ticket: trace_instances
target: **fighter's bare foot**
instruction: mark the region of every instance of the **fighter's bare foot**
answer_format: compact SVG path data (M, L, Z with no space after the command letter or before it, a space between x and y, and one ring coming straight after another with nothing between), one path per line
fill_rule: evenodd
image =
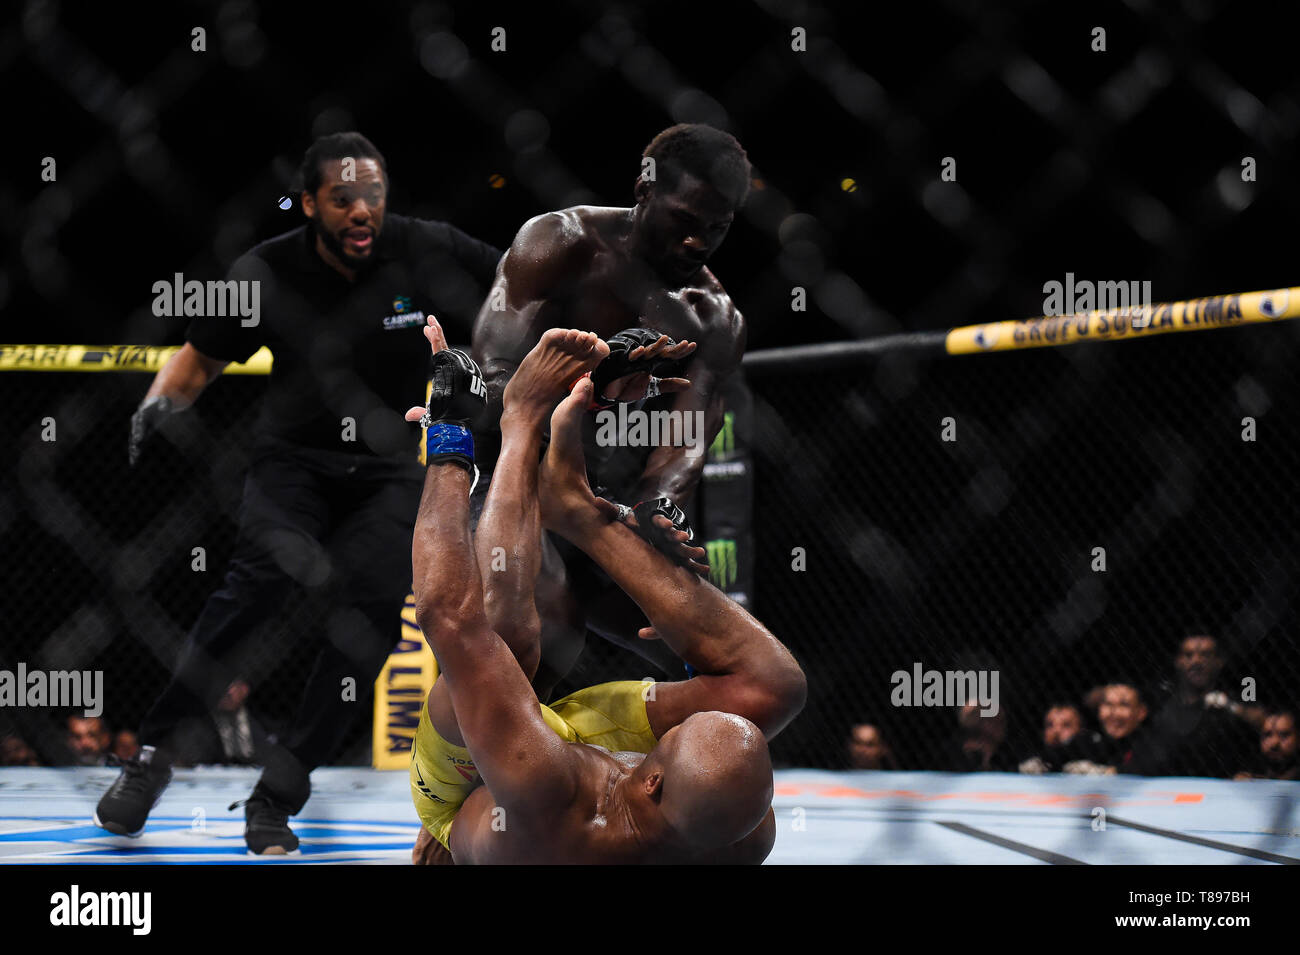
M543 525L548 529L562 531L584 517L616 518L619 512L618 506L594 495L587 480L585 458L582 442L582 420L592 396L593 385L589 378L583 378L574 387L572 391L555 409L551 417L550 443L541 467L538 492Z
M574 382L597 365L609 352L609 346L594 333L570 329L548 329L516 369L503 394L503 415L519 416L540 423L569 391Z

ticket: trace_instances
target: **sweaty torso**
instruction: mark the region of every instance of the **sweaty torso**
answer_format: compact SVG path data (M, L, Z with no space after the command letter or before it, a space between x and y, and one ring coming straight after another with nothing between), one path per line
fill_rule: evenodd
M718 353L730 355L732 350L712 345L733 342L739 334L740 319L729 296L706 266L682 286L665 280L645 260L628 252L629 209L581 206L554 213L562 219L567 243L572 241L561 280L555 283L542 303L535 321L536 328L575 327L607 338L627 328L640 327L668 335L675 341L693 341L699 346L693 356L660 368L659 375L700 379L695 363L715 361ZM649 448L602 448L595 439L597 422L591 417L584 422L584 443L592 482L613 493L629 490L628 485L638 478ZM646 410L673 407L672 395L647 401ZM714 376L726 376L730 368L712 367Z
M660 331L676 340L700 341L727 328L734 317L731 300L707 267L702 267L693 279L680 287L671 287L641 258L627 254L625 246L629 221L627 209L583 206L556 213L565 218L565 228L580 234L579 249L572 259L565 278L554 287L539 312L542 327L573 327L595 332L604 339L628 327L642 327Z
M754 863L767 856L760 831L733 846L706 852L693 852L649 840L637 830L623 803L614 796L616 784L631 773L645 757L640 753L612 753L592 744L570 743L567 755L576 760L578 787L568 806L558 811L533 814L499 807L485 785L475 790L463 804L450 830L450 848L456 864L647 864ZM772 822L770 815L761 829Z

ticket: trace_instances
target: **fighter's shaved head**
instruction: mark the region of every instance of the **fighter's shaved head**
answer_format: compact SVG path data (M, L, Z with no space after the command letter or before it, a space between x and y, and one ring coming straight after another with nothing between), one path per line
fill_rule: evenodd
M770 809L773 793L773 774L767 743L760 729L744 717L720 712L697 713L666 734L641 767L642 773L660 774L660 782L654 794L664 821L682 840L698 848L713 848L732 844L747 836L762 820Z

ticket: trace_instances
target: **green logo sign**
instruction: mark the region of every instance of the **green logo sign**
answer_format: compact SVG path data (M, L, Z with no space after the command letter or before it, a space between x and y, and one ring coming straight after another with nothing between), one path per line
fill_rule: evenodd
M724 460L735 452L734 427L734 412L726 411L724 417L724 423L709 448L708 455L710 460L719 461Z
M736 541L728 539L706 541L705 547L710 570L710 581L720 589L725 590L736 583L738 575L738 559Z

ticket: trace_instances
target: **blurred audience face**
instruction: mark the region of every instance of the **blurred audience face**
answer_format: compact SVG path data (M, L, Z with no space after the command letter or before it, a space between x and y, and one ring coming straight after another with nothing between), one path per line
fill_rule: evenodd
M103 721L96 717L84 717L70 716L67 720L67 741L79 763L86 765L94 765L108 750L112 739Z
M139 754L140 748L136 734L128 730L122 730L115 735L112 747L113 754L123 760L133 759Z
M1142 703L1138 690L1133 686L1122 684L1113 684L1105 687L1099 708L1098 717L1104 732L1112 739L1122 739L1136 730L1147 716L1147 707Z
M1284 766L1295 760L1297 753L1297 738L1294 714L1285 713L1270 716L1265 719L1261 733L1261 753L1268 762L1275 765Z
M999 742L1005 737L1005 710L999 709L995 715L985 716L981 713L983 706L979 703L967 703L958 710L958 724L964 736L971 738L977 738Z
M1180 684L1187 689L1201 693L1212 689L1222 668L1222 662L1218 653L1217 641L1213 637L1202 635L1186 637L1181 643L1175 658L1175 667Z
M849 743L849 761L851 768L868 770L881 769L888 749L878 728L871 724L859 724L851 727Z
M1043 739L1046 746L1054 747L1066 744L1082 729L1082 718L1078 709L1072 706L1059 706L1048 709L1044 719Z
M247 699L251 691L249 684L242 680L236 680L230 685L218 704L218 709L228 712L235 712L239 710Z
M40 766L39 760L35 752L21 737L11 735L0 739L0 765L7 766Z

